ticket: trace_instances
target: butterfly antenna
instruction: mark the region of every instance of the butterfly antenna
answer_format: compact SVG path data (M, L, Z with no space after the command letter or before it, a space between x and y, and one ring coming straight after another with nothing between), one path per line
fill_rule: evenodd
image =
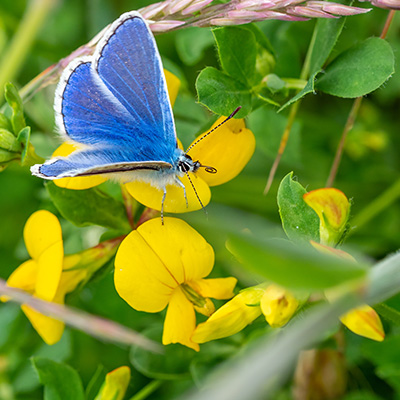
M186 175L190 183L197 198L202 208L206 214L207 216L207 211L206 211L204 206L198 194L196 189L195 188L195 187L188 173L186 171Z
M217 129L222 125L232 118L233 118L236 113L241 109L241 106L239 106L223 121L201 137L196 141L187 149L185 154L186 154L195 146L202 140L205 138Z

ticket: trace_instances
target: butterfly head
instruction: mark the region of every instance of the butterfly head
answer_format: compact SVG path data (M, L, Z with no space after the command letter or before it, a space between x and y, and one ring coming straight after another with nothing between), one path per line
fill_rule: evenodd
M201 167L205 168L205 171L213 174L217 172L217 171L214 167L202 165L199 161L193 161L193 159L186 153L185 153L179 158L178 162L177 167L179 171L186 174L189 172L195 172Z

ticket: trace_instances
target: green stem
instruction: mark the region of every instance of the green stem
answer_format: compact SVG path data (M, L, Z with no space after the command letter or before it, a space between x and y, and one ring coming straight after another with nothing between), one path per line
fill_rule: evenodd
M386 209L400 197L400 178L395 183L379 196L376 198L358 214L352 219L352 225L354 225L354 229L350 230L349 233L350 234L354 233L354 231L364 225L375 217L380 213Z
M141 400L145 399L156 390L160 387L163 382L164 381L158 380L154 380L151 382L142 389L132 397L131 396L130 400Z
M15 34L11 43L8 48L3 54L0 63L0 104L3 100L3 86L9 81L14 79L22 65L31 46L46 17L55 3L55 0L32 0Z
M294 122L297 115L298 110L301 103L301 98L291 106L287 123L284 131L282 135L277 155L271 168L264 191L264 196L268 193L271 186L273 182L275 175L277 169L286 147L288 141L292 126ZM317 27L315 27L306 56L299 79L306 81L310 70L311 58L317 35Z
M303 90L307 83L307 80L303 79L285 78L281 78L283 82L284 81L286 83L285 88L290 89L292 89Z
M358 114L358 112L362 102L363 97L357 97L353 104L341 136L341 137L332 165L326 184L326 188L332 187L337 174L338 169L340 164L344 148L348 133L352 129Z

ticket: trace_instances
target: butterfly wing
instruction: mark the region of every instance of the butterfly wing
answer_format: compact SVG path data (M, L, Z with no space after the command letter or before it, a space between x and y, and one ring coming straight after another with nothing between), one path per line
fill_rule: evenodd
M123 165L121 171L130 166L135 170L140 168L140 163L144 163L146 170L149 162L160 169L171 168L176 157L177 144L173 119L160 57L152 34L142 17L136 11L122 15L112 25L98 45L93 58L81 58L71 63L63 74L56 91L55 109L57 127L66 135L66 139L82 145L83 150L65 158L53 159L42 165L32 167L32 173L47 179L52 179L67 176L82 175L95 167L96 173L109 172L109 166Z

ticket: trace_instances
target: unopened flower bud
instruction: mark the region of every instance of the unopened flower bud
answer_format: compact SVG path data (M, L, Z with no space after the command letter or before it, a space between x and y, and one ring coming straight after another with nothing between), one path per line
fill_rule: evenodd
M275 328L284 326L290 319L298 308L299 304L298 300L294 296L294 295L285 289L275 284L271 284L266 289L260 301L261 310L270 326Z

